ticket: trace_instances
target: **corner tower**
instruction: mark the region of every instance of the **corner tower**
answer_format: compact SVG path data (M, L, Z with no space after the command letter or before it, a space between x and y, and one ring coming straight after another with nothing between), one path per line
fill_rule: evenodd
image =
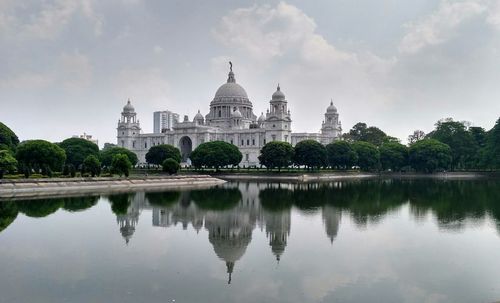
M139 148L137 140L141 131L140 125L137 119L135 110L131 103L130 99L129 99L123 109L121 114L121 118L118 122L117 133L117 145L132 150Z
M266 117L264 127L266 130L266 142L277 141L282 141L291 143L291 124L290 111L287 107L287 101L278 83L277 90L273 94L270 102L270 106L266 113Z
M322 124L321 130L321 134L328 139L329 143L335 139L339 138L342 133L341 123L339 120L339 115L336 108L333 104L332 100L330 104L327 108L325 115L325 119Z

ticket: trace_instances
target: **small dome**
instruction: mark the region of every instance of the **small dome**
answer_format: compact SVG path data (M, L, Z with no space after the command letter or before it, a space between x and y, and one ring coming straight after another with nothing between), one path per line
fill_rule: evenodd
M280 89L280 88L279 84L278 84L276 92L274 92L272 96L272 100L285 100L285 96L283 92Z
M327 107L327 112L337 112L337 108L333 105L333 101L331 101L330 106Z
M199 112L195 115L194 119L195 121L200 120L204 120L204 118L202 114L201 115L200 110L197 111Z
M135 110L133 106L132 107L130 99L128 99L127 104L124 106L123 111L126 112L134 112Z
M258 118L258 122L264 122L266 119L264 113L262 112L260 117Z
M236 108L236 110L232 112L232 115L230 116L237 118L241 118L242 116L242 115L238 108Z

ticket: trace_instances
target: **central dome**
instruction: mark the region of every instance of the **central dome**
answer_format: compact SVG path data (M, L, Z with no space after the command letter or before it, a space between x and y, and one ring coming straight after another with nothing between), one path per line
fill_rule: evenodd
M214 100L218 99L235 98L243 98L248 99L247 93L246 92L243 87L238 84L234 82L228 82L219 87L219 88L216 92L214 99Z

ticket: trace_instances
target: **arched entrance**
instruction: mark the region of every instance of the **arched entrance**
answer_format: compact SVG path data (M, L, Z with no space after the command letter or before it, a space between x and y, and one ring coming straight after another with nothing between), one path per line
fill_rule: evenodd
M188 159L192 150L192 140L187 136L185 136L181 138L179 142L180 151L181 151L182 162L187 162Z

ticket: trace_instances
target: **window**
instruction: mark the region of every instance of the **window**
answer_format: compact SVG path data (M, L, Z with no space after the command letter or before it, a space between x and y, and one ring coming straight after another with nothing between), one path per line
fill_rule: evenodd
M221 110L219 110L218 113L218 117L221 117Z
M230 143L233 144L233 139L232 140L231 138Z
M249 161L249 154L245 154L246 161Z
M275 128L276 126L277 125L273 124L272 127Z
M272 135L272 141L275 141L276 139L276 135Z
M147 142L144 143L144 148L147 148Z
M288 142L288 135L285 135L284 138L285 138L285 142Z
M122 132L122 135L124 135L124 132Z
M244 140L242 138L241 143L242 147L244 144Z
M247 139L247 145L250 145L250 141L251 140Z
M135 148L135 141L133 141L132 144L132 148Z
M252 139L252 145L255 145L255 139Z
M125 146L123 139L121 142L121 146L124 147L124 144Z
M266 139L263 140L264 146L266 143Z

